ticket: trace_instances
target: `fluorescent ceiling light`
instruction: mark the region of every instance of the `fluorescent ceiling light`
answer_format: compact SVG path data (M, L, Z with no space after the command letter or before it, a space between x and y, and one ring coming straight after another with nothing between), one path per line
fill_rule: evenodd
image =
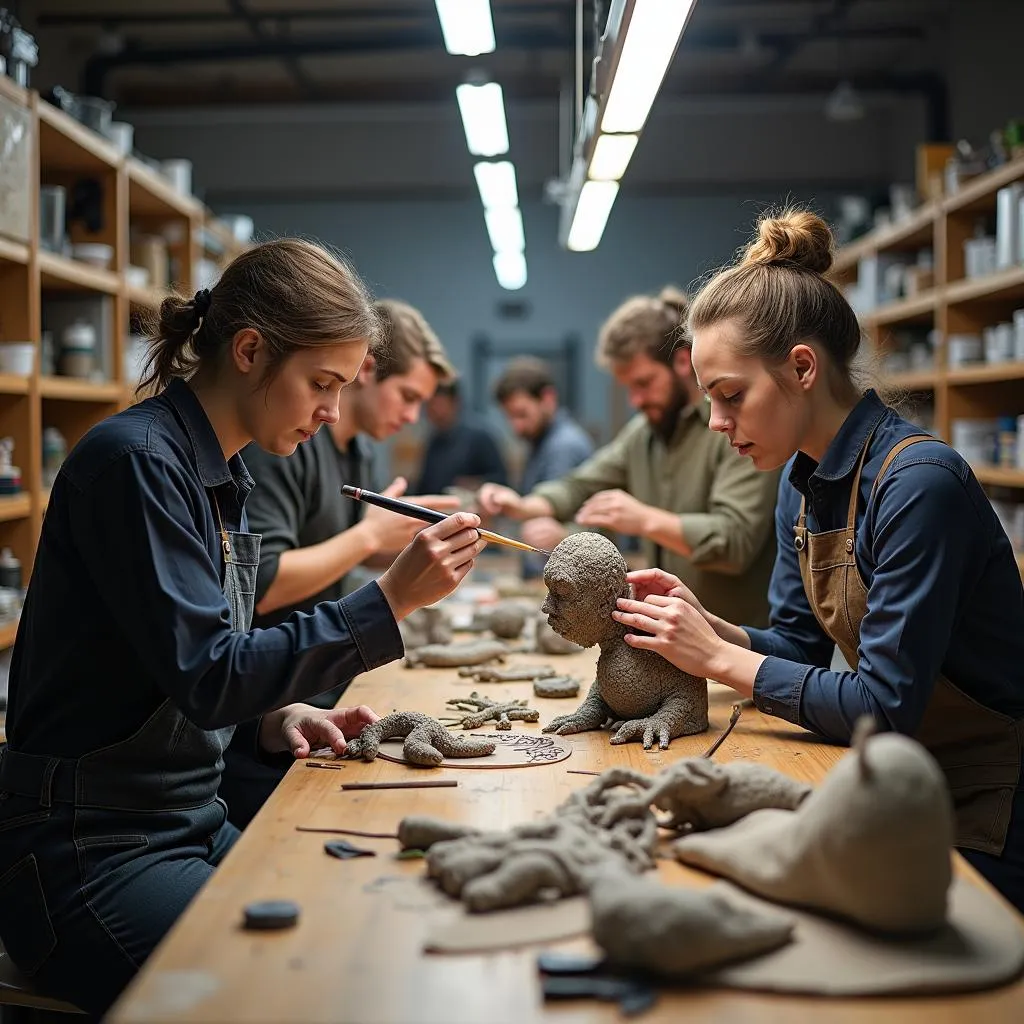
M488 157L502 155L508 151L509 143L501 85L492 82L479 85L465 84L457 86L456 93L469 150L472 155Z
M619 188L618 181L587 181L582 187L567 241L567 247L574 251L590 251L596 248L599 243Z
M479 162L474 165L474 173L484 209L518 207L518 199L515 170L512 162L508 161L498 162Z
M522 252L525 248L525 241L522 218L519 208L495 208L485 210L486 225L492 248L495 252Z
M610 90L602 118L601 131L614 133L636 133L642 129L672 58L696 0L636 0L626 29L622 50L613 74Z
M446 50L451 54L474 56L495 51L495 39L489 0L435 0L436 7Z
M494 254L492 261L496 277L500 286L508 290L517 290L523 287L527 280L527 267L524 254L518 251L499 251Z
M593 180L619 180L624 174L638 142L638 135L600 135L595 145L588 172L588 177Z

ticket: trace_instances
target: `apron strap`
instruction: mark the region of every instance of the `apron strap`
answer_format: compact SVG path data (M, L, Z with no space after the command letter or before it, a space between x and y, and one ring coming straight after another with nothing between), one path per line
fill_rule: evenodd
M922 433L907 436L891 448L887 454L874 480L870 497L873 498L875 490L889 468L894 459L904 450L914 444L924 441L936 441L940 440L931 435Z
M847 531L854 531L856 524L856 512L859 495L859 487L864 463L874 432L874 427L866 439L861 449L852 483L848 507Z

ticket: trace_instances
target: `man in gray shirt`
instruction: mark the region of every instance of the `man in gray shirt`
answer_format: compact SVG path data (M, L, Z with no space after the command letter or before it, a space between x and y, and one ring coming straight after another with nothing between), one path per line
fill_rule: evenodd
M530 357L520 357L510 362L494 386L494 398L502 408L513 432L530 446L519 489L520 493L527 494L544 481L560 479L592 455L594 443L584 430L560 404L553 376L548 365L541 360ZM537 575L543 570L543 557L528 555L524 560L524 575Z

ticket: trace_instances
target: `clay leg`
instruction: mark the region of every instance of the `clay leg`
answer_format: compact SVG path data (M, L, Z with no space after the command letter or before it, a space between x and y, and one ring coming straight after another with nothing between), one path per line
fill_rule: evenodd
M646 718L614 723L611 728L615 731L611 744L621 744L641 737L644 749L650 749L656 736L661 749L667 749L672 738L706 730L708 726L706 707L702 713L695 715L691 702L678 695L673 695L664 701L660 708L652 715Z
M583 704L573 713L555 717L542 731L546 733L552 732L563 735L596 730L602 727L611 715L610 710L601 698L598 684L594 682Z

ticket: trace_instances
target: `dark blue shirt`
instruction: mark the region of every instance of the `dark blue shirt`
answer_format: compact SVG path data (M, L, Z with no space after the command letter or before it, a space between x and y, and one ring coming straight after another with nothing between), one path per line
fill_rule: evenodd
M909 735L917 730L939 673L980 704L1016 719L1024 716L1024 591L1012 548L987 498L966 462L951 448L938 440L917 443L903 451L891 464L868 505L872 484L887 453L900 439L922 431L883 404L870 390L847 418L819 464L801 452L792 459L780 483L776 515L778 553L770 585L771 626L764 630L747 628L753 650L767 655L755 678L754 701L758 708L840 742L848 742L857 717L869 713L882 725ZM805 594L793 541L801 495L807 498L807 527L812 533L846 526L850 488L861 446L873 429L861 479L856 518L855 561L868 590L867 612L861 624L858 671L829 671L834 646L815 619Z
M420 477L414 490L419 495L440 494L461 480L507 484L507 471L498 444L489 430L469 417L463 417L447 430L433 432L424 453Z
M162 393L96 425L71 452L56 479L45 518L12 660L7 731L12 750L73 758L131 736L168 697L196 726L213 729L253 720L265 712L321 692L339 681L402 656L403 646L396 623L381 590L373 583L342 601L326 603L271 629L233 633L222 587L221 545L211 495L215 496L226 530L246 530L244 502L253 484L238 454L228 461L198 399L184 381L175 381Z
M594 449L591 438L566 410L559 408L542 436L536 440L532 447L524 469L520 489L521 494L528 494L539 484L546 481L560 479L591 456Z

